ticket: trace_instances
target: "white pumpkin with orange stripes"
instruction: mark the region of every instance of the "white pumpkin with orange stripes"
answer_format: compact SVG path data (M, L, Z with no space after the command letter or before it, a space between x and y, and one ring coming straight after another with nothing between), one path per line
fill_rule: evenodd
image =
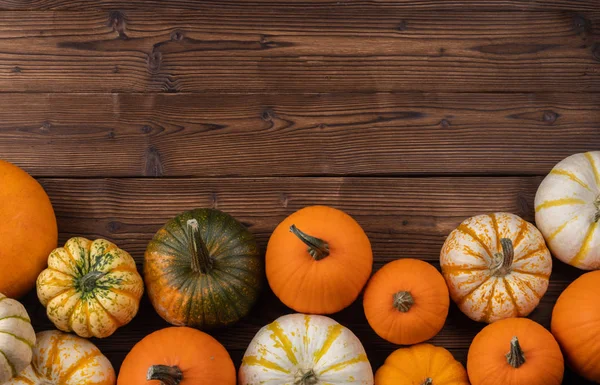
M346 384L363 385L372 385L374 382L372 369L361 342L350 330L328 317L316 315L290 314L281 317L258 332L246 350L239 372L238 385L342 385Z
M507 213L495 213L493 214L475 216L464 221L449 235L441 251L441 266L452 298L463 312L473 320L490 323L505 318L526 316L538 305L541 298L547 290L552 267L552 260L541 233L532 224L513 214Z
M3 385L115 385L116 379L114 369L109 361L93 343L73 335L55 331L44 331L36 335L37 340L33 352L33 360L30 366L21 372L18 377L14 378Z
M535 199L536 223L546 240L554 256L564 262L581 269L588 270L600 269L600 150L572 155L558 163L544 179L538 189Z

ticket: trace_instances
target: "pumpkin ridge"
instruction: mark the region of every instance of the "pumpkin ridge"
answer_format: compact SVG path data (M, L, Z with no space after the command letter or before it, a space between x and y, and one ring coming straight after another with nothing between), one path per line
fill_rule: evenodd
M580 215L576 215L566 221L561 225L557 228L549 235L547 239L548 243L552 242L557 235L565 229L567 225L576 220L579 219Z
M493 254L489 248L479 237L472 229L465 225L461 223L458 227L457 230L462 233L468 235L478 242L486 252L487 253L489 258L493 259Z
M16 339L17 340L22 342L26 344L30 347L32 348L35 346L31 342L26 339L15 334L10 332L5 331L0 329L0 334L3 334L8 335Z
M576 176L573 172L566 170L553 168L550 172L550 174L565 176L569 179L577 183L584 188L589 191L592 192L592 191L588 184L583 181Z
M277 342L276 339L278 340L281 348L285 353L287 357L293 365L298 365L298 361L294 353L292 344L288 337L285 334L278 321L275 321L265 327L272 333L270 338Z
M187 247L180 237L181 234L184 239L187 237L187 233L185 231L181 226L181 222L177 221L177 224L179 228L179 232L182 233L177 235L169 229L170 226L165 225L162 229L168 234L169 240L173 240L179 245L180 249L178 252L183 259L191 260L191 256L187 254L188 246ZM180 250L187 250L183 254ZM164 240L163 243L164 245Z
M322 370L319 374L321 375L331 371L338 371L350 365L356 364L356 363L368 361L367 358L366 354L359 354L359 355L353 358L334 364L333 364L326 368Z
M591 152L587 152L584 154L589 163L594 173L596 184L600 185L600 170L596 164L591 154Z
M549 276L541 273L532 272L528 271L525 271L517 268L513 268L512 271L513 272L514 272L526 275L534 276L534 277L546 280L550 279L549 278Z
M492 311L492 304L496 288L498 281L497 277L493 283L491 288L489 292L489 295L486 306L483 312L483 314L481 320L484 322L489 323L489 319Z
M68 329L72 330L73 321L73 317L75 313L76 308L80 306L80 302L82 301L81 296L77 301L72 307L69 312L69 314L67 318L67 323ZM66 302L65 300L65 304L68 300L68 297ZM78 294L73 294L76 295Z
M540 298L537 293L537 292L531 285L530 281L527 280L517 276L514 277L514 278L519 280L519 282L521 282L525 284L530 290L535 297Z
M8 359L8 357L5 352L1 349L0 350L0 354L2 354L11 370L12 376L12 377L16 377L18 374L18 373L12 362Z
M549 200L542 203L535 208L536 213L542 210L547 208L563 206L568 205L583 205L587 203L581 199L577 198L558 198L560 199Z
M230 250L230 245L236 241L238 241L238 237L247 231L247 229L242 227L238 227L235 233L229 234L225 242L216 246L213 245L213 250L210 255L215 259L219 258L220 255L225 254ZM246 255L248 254L243 254Z
M525 233L528 227L528 223L524 220L522 220L520 225L519 227L519 231L513 243L513 249L517 249L521 241L524 239Z
M2 321L8 319L15 319L23 321L29 323L31 323L31 320L27 318L15 315L11 315L13 316L8 316L1 318L0 317L0 321Z
M483 280L482 282L472 289L461 298L456 301L457 305L461 306L468 298L469 297L477 290L489 280L489 276L488 278Z
M577 254L573 258L570 262L571 265L576 266L580 264L585 255L589 252L590 246L593 236L595 232L598 227L599 222L592 222L589 226L585 237L581 247Z
M102 304L96 296L94 294L93 298L101 309L105 312L109 319L110 319L114 322L117 327L123 326L123 325L113 314L108 311L105 306L102 305Z
M73 274L67 273L63 271L50 267L48 267L47 270L64 275L69 278L66 279L71 279L76 278Z
M545 247L547 246L543 245L539 247L530 251L525 254L514 259L513 264L513 266L516 262L520 262L522 261L530 258L534 256L541 251L545 251L543 250L547 248Z
M521 312L519 308L512 289L509 285L507 280L506 277L502 277L503 282L506 289L507 294L509 298L513 304L517 315Z
M138 298L133 294L124 290L119 289L114 287L104 289L107 290L112 291L113 293L125 296L130 298L137 302Z
M501 237L497 220L495 213L491 213L487 215L491 219L493 229L496 236L496 251L502 251L503 249L500 242Z
M231 301L232 305L231 304L232 307L235 311L239 318L243 318L243 310L241 313L239 307L239 301L233 301L242 298L244 298L244 294L240 292L236 286L234 285L228 285L228 287L232 289L231 290L235 292L235 293L238 298L231 298L227 293L227 298ZM219 273L223 273L220 270ZM248 287L252 289L254 288L250 287Z
M260 292L258 291L260 290L256 288L251 285L247 284L249 283L239 277L225 270L219 270L219 272L225 274L241 283L244 286L250 289L256 293ZM249 274L251 273L249 272L248 272Z
M260 358L256 356L247 356L242 359L243 364L248 365L255 366L259 366L284 373L289 374L290 371L282 367L276 363L266 359L264 357Z
M319 350L313 354L313 363L316 365L329 350L333 344L341 334L343 330L343 326L339 324L329 325L326 338L323 344Z
M58 381L57 380L58 384L65 384L77 370L83 367L92 360L102 355L99 350L95 350L88 354L87 354L80 358L73 364L69 367L67 371L61 374Z

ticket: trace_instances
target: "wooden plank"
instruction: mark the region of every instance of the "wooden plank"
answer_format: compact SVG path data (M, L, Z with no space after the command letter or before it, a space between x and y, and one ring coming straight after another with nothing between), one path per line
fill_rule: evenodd
M475 94L403 93L399 94L282 95L126 94L0 94L0 158L16 163L36 176L117 177L156 176L192 176L379 175L429 175L502 174L545 175L558 161L571 154L600 148L600 94Z
M478 178L218 178L196 179L41 179L51 198L59 218L60 242L73 235L108 238L133 254L141 268L143 250L155 231L169 218L182 210L210 206L229 212L248 226L256 235L263 251L270 233L285 216L302 207L313 204L328 204L342 209L354 216L367 232L373 245L376 271L385 263L400 258L412 257L427 260L439 268L438 258L445 236L466 217L490 211L510 211L532 220L534 195L541 177L482 177ZM228 348L237 366L246 347L259 328L281 315L291 312L267 289L250 315L234 327L211 333ZM167 325L153 310L148 300L144 297L140 313L131 324L121 329L109 339L95 341L118 369L126 354L136 342L151 332ZM351 306L332 317L353 330L363 342L374 369L378 368L388 354L397 348L376 336L365 320L360 299ZM451 350L464 363L471 339L485 325L468 320L453 304L446 326L432 341ZM582 272L556 261L549 290L531 317L548 327L553 305L560 292ZM24 300L38 330L52 329L44 310L35 297L34 292ZM569 378L577 378L569 372Z
M73 92L84 91L117 92L175 92L282 93L411 91L504 92L595 92L600 91L600 43L591 28L600 13L591 11L582 13L554 11L527 12L411 11L368 5L346 9L343 5L307 8L223 6L202 4L197 11L115 11L32 12L9 11L0 13L0 90L4 92Z

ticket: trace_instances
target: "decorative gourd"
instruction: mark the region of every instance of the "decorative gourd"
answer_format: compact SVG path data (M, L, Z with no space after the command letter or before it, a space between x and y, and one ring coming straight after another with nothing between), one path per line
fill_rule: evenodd
M363 305L368 323L379 336L395 344L409 345L425 341L436 335L443 328L448 312L450 299L447 286L442 276L431 264L415 259L402 259L388 263L375 273L367 285L364 295Z
M133 347L123 362L119 373L117 385L145 385L151 383L166 385L236 385L236 371L233 363L227 351L216 339L201 331L187 327L170 327L155 332L145 337Z
M588 270L600 269L600 150L572 155L558 163L544 179L538 189L535 199L535 217L537 226L544 236L554 256L564 262L581 269Z
M469 349L467 361L467 367L468 375L472 385L561 385L564 371L564 361L558 344L550 332L532 320L525 318L509 318L488 325L479 332L474 339Z
M572 368L582 376L593 381L600 383L600 304L598 297L600 290L600 270L584 274L571 283L562 293L558 299L552 313L551 330L561 347L567 361Z
M398 349L388 356L383 366L378 369L375 376L375 385L469 385L466 370L460 362L456 361L449 351L441 347L437 347L430 344L419 344L411 347Z
M81 337L92 337L103 338L112 335L116 329L130 322L137 313L144 288L142 279L136 268L135 262L129 254L112 243L102 239L92 241L79 237L68 239L64 247L55 249L48 258L49 267L40 274L37 280L37 293L42 305L46 307L48 316L58 329L67 332L73 331Z
M24 306L17 301L9 298L0 293L0 385L17 375L31 363L33 351L32 350L36 340L34 330L27 312Z
M315 315L291 314L280 317L272 323L262 328L256 335L245 352L239 372L239 385L280 385L284 384L305 385L343 384L364 385L373 385L373 373L364 349L357 337L348 329L328 317Z
M37 334L37 341L34 348L32 363L15 378L2 385L115 385L116 379L114 370L110 362L93 343L77 336L56 331L45 331Z
M357 222L344 212L330 207L322 206L310 206L302 209L290 215L277 226L269 240L266 253L266 272L269 285L278 298L287 306L299 312L317 314L328 314L338 312L351 304L358 296L371 274L373 258L369 239Z
M58 235L56 219L51 203L45 191L37 181L20 168L7 162L0 160L0 239L0 291L10 298L17 298L22 296L34 287L37 276L45 268L48 255L56 246Z
M528 315L538 304L548 287L552 266L552 260L541 233L532 225L514 214L505 213L485 214L467 219L449 235L441 251L441 267L452 298L463 312L472 319L489 323L504 318Z
M145 253L144 275L149 297L158 314L171 324L191 326L203 329L233 324L246 315L257 300L264 276L264 263L253 235L240 223L228 214L215 209L198 209L180 214L160 229L149 244Z

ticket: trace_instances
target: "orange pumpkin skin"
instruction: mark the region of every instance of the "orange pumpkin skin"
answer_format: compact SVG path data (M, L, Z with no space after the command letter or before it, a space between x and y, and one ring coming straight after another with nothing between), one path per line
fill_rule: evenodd
M378 335L386 340L396 344L407 345L419 343L434 337L443 327L448 313L449 305L449 292L443 277L433 266L423 261L412 259L400 259L387 264L374 274L368 284L364 294L363 305L368 323Z
M558 299L552 313L551 330L562 349L569 365L580 375L595 382L600 382L600 302L598 302L598 293L600 293L600 270L584 274L571 283L562 293Z
M236 385L236 371L233 363L227 351L218 341L209 335L196 329L185 327L169 327L150 334L137 343L128 354L122 364L116 385L160 385L161 381L165 384L192 385L205 384ZM179 383L168 376L164 378L152 380L147 379L150 367L162 365L175 371L180 370L181 376Z
M467 372L472 385L561 385L564 372L564 360L558 344L550 332L536 322L526 318L509 318L497 321L485 327L474 339L469 349L467 361Z
M358 223L346 213L330 207L322 206L310 206L293 213L279 224L271 236L267 246L266 257L266 274L271 289L284 304L298 312L314 314L329 314L337 312L348 306L356 299L366 283L372 271L373 256L369 239ZM320 246L311 248L301 238L304 234ZM296 231L292 233L292 224Z
M8 297L17 298L22 296L34 287L38 275L46 267L48 255L57 245L58 234L56 218L49 198L40 184L32 177L23 170L13 164L0 160L0 240L0 291Z

